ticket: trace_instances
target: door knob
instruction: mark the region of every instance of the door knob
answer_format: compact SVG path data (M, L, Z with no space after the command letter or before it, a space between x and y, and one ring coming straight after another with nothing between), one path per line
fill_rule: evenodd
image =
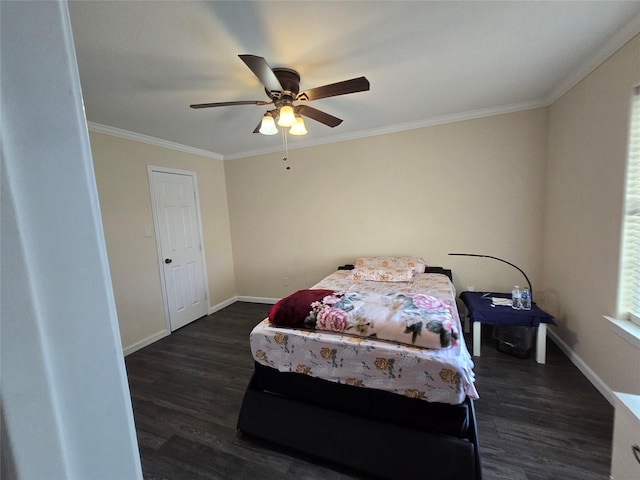
M168 258L167 258L163 261L167 264L168 264L172 263L172 259Z

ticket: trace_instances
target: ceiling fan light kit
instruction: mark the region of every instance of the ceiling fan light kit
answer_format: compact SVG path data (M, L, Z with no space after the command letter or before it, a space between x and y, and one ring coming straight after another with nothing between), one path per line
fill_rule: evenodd
M302 116L310 118L333 128L342 123L341 119L304 104L314 100L364 91L368 91L370 87L368 80L364 77L360 77L315 88L299 93L300 76L297 71L289 68L271 68L263 57L252 55L238 55L265 87L265 92L271 101L237 101L197 104L189 105L194 109L240 105L256 105L261 106L273 104L276 108L265 113L259 125L252 132L267 135L277 134L276 119L279 126L290 127L289 133L293 135L303 135L308 134ZM295 101L305 102L301 105L293 105Z
M308 132L306 129L303 118L301 116L297 115L295 117L295 122L291 127L289 131L289 134L298 136L307 134Z
M293 108L290 105L286 104L279 108L279 114L278 125L284 127L291 127L296 121Z
M273 135L279 133L276 127L274 117L269 114L265 114L262 120L259 132L264 135Z

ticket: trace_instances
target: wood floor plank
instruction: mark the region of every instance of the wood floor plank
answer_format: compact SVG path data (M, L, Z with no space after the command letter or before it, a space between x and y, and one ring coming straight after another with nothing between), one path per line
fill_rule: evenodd
M203 318L126 357L126 363L145 479L288 479L368 479L365 475L244 436L235 430L240 404L253 369L248 339L251 329L267 315L270 305L237 302L221 311ZM611 455L613 408L551 341L547 343L547 365L538 365L533 358L521 359L498 352L489 332L483 332L482 357L475 357L476 385L480 395L476 407L484 480L602 480L608 477Z

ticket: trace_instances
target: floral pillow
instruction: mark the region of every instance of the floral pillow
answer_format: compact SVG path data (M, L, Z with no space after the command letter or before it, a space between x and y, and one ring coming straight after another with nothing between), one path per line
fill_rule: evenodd
M369 267L357 267L352 271L351 278L355 280L384 281L382 282L408 282L412 280L414 272L414 269L410 267L398 268L393 268L375 267L371 266Z
M385 268L412 268L417 273L424 273L426 269L426 263L422 258L416 257L362 257L357 259L355 266L357 268L368 267Z

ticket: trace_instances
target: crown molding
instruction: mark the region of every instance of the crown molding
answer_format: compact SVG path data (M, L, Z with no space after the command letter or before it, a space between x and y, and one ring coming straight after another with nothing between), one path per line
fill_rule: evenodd
M308 140L302 141L293 146L289 143L288 150L292 151L310 147L342 142L375 136L388 134L475 119L491 116L510 113L548 106L548 102L540 100L531 102L526 102L482 109L462 113L429 118L413 122L409 122L373 129L365 130L339 135L335 135L314 140ZM92 122L87 122L90 131L105 134L139 142L175 150L225 161L262 155L273 153L282 152L282 145L240 152L224 156L220 154L180 144L149 136Z
M191 154L202 156L219 160L224 160L223 155L213 152L196 148L141 134L92 122L87 122L88 130L92 132L104 134L156 146Z
M531 102L526 102L482 109L456 114L433 117L413 122L402 123L374 129L365 130L339 135L334 135L314 140L308 140L298 143L294 146L288 145L288 151L341 142L411 130L486 117L549 106L545 99ZM282 152L282 146L241 152L223 156L225 160L244 158L278 152Z
M546 102L550 105L555 102L572 88L585 78L598 67L608 58L625 45L627 42L640 33L640 13L631 19L625 26L617 31L602 47L597 50L585 61L552 90Z

